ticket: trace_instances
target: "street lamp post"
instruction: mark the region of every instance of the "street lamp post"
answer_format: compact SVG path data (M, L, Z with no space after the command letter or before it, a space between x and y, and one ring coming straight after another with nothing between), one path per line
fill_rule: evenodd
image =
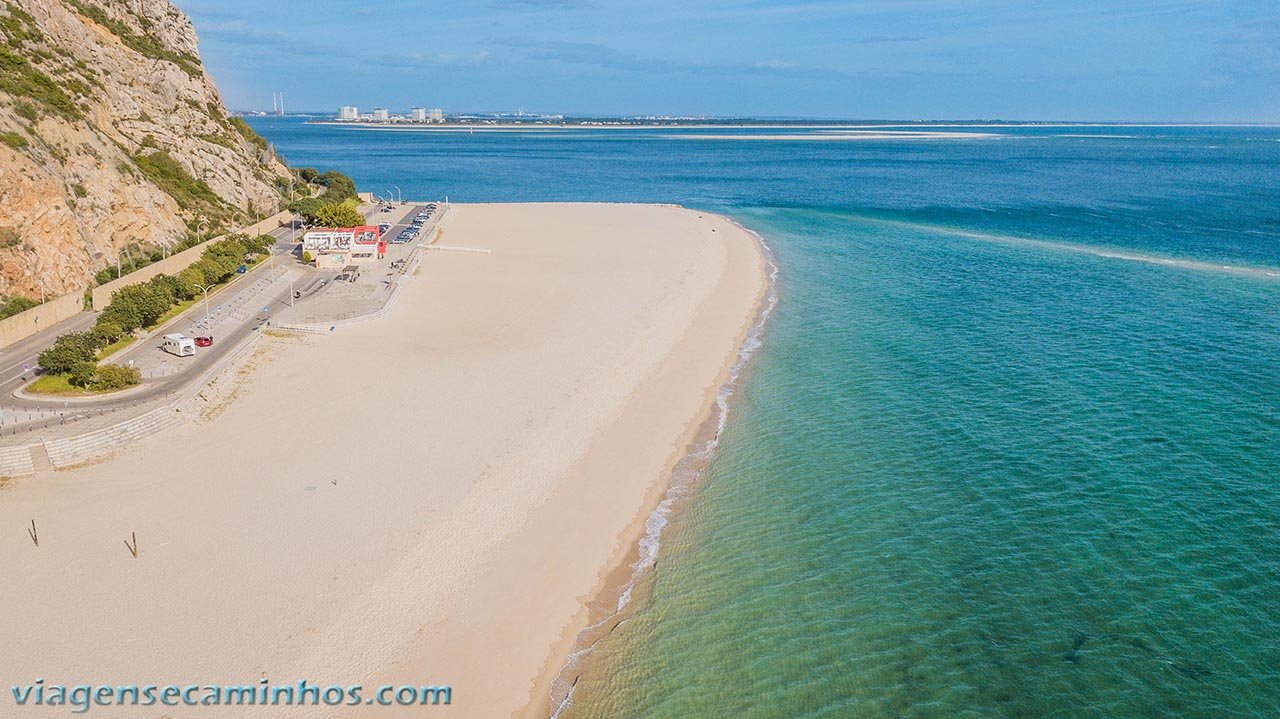
M209 224L207 218L201 217L197 224L197 244L203 241L203 237L202 228L207 228Z
M398 185L393 187L397 190L398 204L403 205L403 199L401 189Z
M122 256L128 253L128 248L126 247L117 253L117 278L122 277L122 269L121 256Z
M203 291L204 295L204 302L206 311L205 324L205 330L210 332L210 315L208 295L209 290L214 285L204 286L196 284L194 286Z

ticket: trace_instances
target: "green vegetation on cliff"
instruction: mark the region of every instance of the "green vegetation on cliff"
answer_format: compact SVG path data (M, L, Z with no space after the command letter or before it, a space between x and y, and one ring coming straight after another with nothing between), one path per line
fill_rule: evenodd
M295 170L296 177L304 183L304 188L314 184L324 188L324 192L318 196L306 197L296 200L289 205L290 211L299 213L308 224L325 224L320 215L325 208L354 202L357 198L356 188L351 178L337 171L329 171L322 174L315 169L306 167Z
M75 0L64 0L83 16L106 28L120 39L122 43L145 57L173 63L192 77L199 77L203 74L199 58L183 53L174 52L149 35L136 33L126 24L110 17L99 7ZM144 18L138 18L140 25L147 26Z
M267 140L256 133L241 117L234 116L229 119L232 127L247 141L261 152L265 152L268 148L268 144Z
M77 120L83 117L83 109L77 105L58 82L32 65L26 58L10 47L0 47L0 90L12 96L37 102L59 115L71 120Z
M133 157L134 162L145 178L172 197L183 210L200 211L210 215L219 215L226 211L226 204L204 181L196 179L168 153L161 149L147 154L140 154Z

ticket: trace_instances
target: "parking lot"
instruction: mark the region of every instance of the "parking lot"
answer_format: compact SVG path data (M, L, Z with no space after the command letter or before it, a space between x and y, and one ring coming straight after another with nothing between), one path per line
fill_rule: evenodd
M397 242L404 230L414 226L413 220L421 213L427 212L428 206L424 203L395 208L388 214L375 207L370 222L389 222L391 226L385 235L390 237L385 257L373 263L360 265L355 273L345 271L311 272L308 278L300 282L295 307L283 309L274 319L283 323L310 324L344 320L378 311L385 305L392 289L413 255L423 243L430 242L443 211L439 206L420 225L418 233Z

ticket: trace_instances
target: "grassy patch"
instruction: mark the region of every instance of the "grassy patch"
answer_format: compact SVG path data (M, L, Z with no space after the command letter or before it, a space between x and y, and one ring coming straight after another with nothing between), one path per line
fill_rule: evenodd
M25 392L29 394L39 394L63 396L85 396L93 393L83 388L70 384L69 375L59 374L45 374L25 388Z
M68 397L73 396L92 396L109 394L120 391L129 387L100 391L90 390L70 384L69 375L61 374L45 374L24 389L27 394L36 394Z
M98 350L97 359L102 360L118 351L127 347L134 343L137 339L131 335L126 334L117 341L105 346Z
M6 145L11 148L18 149L28 146L29 142L25 137L17 133L11 132L0 133L0 140Z

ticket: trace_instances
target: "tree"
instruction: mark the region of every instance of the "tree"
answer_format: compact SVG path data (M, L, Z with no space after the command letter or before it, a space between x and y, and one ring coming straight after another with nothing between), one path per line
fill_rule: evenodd
M303 222L310 225L314 225L318 223L317 214L320 210L327 206L323 200L313 197L308 197L292 202L289 206L290 210L301 215Z
M216 283L220 281L226 276L226 272L215 262L209 259L203 257L196 261L189 269L199 273L204 281L200 284L208 285Z
M88 386L93 380L97 365L91 361L85 361L74 364L70 370L68 379L71 384L76 386L83 387Z
M79 363L93 361L97 350L97 345L88 333L68 333L57 338L53 345L40 353L37 360L40 366L50 373L61 374L69 372Z
M105 320L100 317L90 333L98 347L103 347L117 341L125 334L123 328L119 325L109 320Z
M151 325L173 305L173 299L167 288L159 288L151 283L127 285L114 293L108 307L104 309L104 316L112 312L113 307L118 305L122 307L122 312L126 312L129 319L137 318L137 323L131 326L121 321L113 314L109 317L122 327L131 330L137 327Z
M328 205L317 212L316 219L319 224L329 227L354 227L364 225L366 219L356 210L346 205Z
M315 179L320 184L327 188L322 198L328 203L340 203L346 200L358 198L354 182L347 176L339 172L331 170L321 175Z
M199 287L207 284L204 277L200 270L196 269L194 265L185 269L178 273L177 280L182 283L185 288L184 293L184 297L189 298L199 297L202 291Z
M202 254L202 259L206 259L215 264L219 270L218 280L220 280L233 272L244 262L245 248L237 239L224 239L207 247Z
M165 293L169 297L171 305L190 296L187 293L188 289L184 283L174 276L165 274L161 274L152 278L149 283L158 292Z
M255 238L247 238L241 242L246 243L246 248L252 253L261 253L266 252L276 243L276 238L270 235L260 235Z

